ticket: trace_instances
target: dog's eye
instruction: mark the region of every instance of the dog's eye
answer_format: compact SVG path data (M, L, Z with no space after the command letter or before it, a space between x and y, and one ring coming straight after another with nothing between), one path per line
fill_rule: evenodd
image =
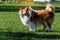
M26 13L23 14L26 15Z
M30 14L26 13L22 15L29 16L29 15Z

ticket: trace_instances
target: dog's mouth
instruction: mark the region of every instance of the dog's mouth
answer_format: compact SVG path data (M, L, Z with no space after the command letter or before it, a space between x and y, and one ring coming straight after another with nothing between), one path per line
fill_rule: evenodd
M27 25L30 19L28 18L30 17L24 16L23 19L23 24L26 25Z

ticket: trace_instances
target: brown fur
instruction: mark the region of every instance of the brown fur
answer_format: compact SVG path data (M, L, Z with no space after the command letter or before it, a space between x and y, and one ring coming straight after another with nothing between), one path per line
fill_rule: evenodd
M53 21L51 20L54 20L54 13L50 12L47 10L38 10L36 11L38 12L34 13L34 17L31 18L31 21L36 22L41 22L46 21L49 27L50 24L50 28Z
M34 13L35 16L31 18L31 21L36 23L39 22L43 24L44 27L43 30L46 28L46 26L48 26L48 28L50 29L51 28L52 22L54 21L54 13L52 11L49 11L49 10L37 10L36 13ZM46 24L44 23L45 20ZM49 29L48 31L50 31ZM46 25L46 24L48 24Z
M39 22L39 23L42 23L44 27L43 29L45 29L46 26L48 26L49 28L51 28L51 26L54 19L54 12L53 12L54 10L49 8L47 10L36 10L34 11L32 10L32 16L31 17L30 20L32 22L35 23L35 24ZM22 10L25 10L26 11L26 16L29 16L29 11L30 10L29 7L23 7ZM23 17L23 13L22 13L22 17ZM23 12L23 11L22 12ZM46 22L46 23L45 23ZM46 25L47 24L47 25Z
M21 9L21 16L24 17L24 15L28 15L29 17L29 7L27 6L23 6L19 9ZM27 14L23 14L23 11L27 12L25 13Z

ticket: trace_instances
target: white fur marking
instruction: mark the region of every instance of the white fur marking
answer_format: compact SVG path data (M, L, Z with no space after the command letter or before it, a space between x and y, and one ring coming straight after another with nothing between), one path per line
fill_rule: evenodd
M21 22L25 25L27 25L29 21L29 17L25 16L24 15L24 19L21 15L21 9L19 12Z
M33 31L31 30L35 31L35 24L31 22L30 23L30 31Z

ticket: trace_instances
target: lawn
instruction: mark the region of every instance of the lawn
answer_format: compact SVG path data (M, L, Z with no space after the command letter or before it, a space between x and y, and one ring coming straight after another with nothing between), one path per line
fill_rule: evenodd
M23 26L19 18L19 16L18 12L0 12L0 40L48 40L49 39L54 40L52 39L56 40L60 39L60 13L55 13L55 17L54 22L51 29L51 32L43 31L45 32L38 31L34 32L30 32L29 29L29 27L25 26ZM39 25L38 30L41 30L42 28L42 26L40 26ZM47 31L47 28L46 29Z
M0 6L44 6L48 3L50 3L54 5L56 7L60 7L60 1L54 2L21 2L21 1L18 3L13 2L15 3L10 2L12 3L4 3L0 4Z

